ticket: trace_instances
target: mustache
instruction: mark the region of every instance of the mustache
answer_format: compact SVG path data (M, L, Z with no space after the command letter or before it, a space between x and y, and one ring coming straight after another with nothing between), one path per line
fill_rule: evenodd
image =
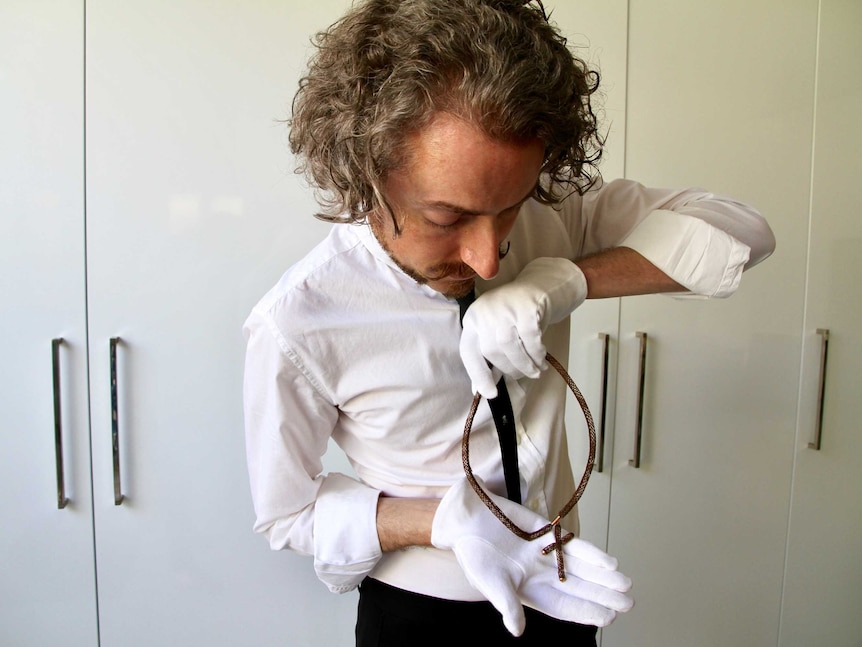
M476 273L469 265L462 263L444 263L431 268L425 273L425 277L430 281L436 281L441 280L450 276L468 276ZM509 252L511 245L511 241L507 241L499 246L498 255L500 260L506 257Z
M442 280L450 276L469 276L475 274L475 271L468 265L464 263L445 263L431 268L424 273L426 278L430 281L437 281Z

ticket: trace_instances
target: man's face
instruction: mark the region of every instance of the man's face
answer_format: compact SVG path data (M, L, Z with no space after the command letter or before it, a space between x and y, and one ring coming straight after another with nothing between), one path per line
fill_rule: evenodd
M487 279L493 278L499 270L499 249L512 228L521 206L532 193L536 185L543 160L544 146L538 139L521 142L508 142L491 139L476 127L448 113L438 113L427 127L407 137L406 161L402 169L391 172L382 188L402 232L396 235L394 224L388 214L376 213L371 219L372 229L376 237L400 268L417 281L453 298L468 294L477 276Z

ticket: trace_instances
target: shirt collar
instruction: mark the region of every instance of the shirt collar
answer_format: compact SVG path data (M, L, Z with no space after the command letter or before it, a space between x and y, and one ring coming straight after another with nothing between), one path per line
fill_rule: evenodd
M390 267L401 270L380 243L377 239L372 230L370 225L366 223L349 225L366 249L377 259L383 262Z
M362 244L375 258L396 271L401 275L408 279L412 285L430 296L455 303L455 299L449 299L439 292L426 285L422 285L406 275L402 269L398 266L388 253L382 246L367 223L352 225L348 225Z

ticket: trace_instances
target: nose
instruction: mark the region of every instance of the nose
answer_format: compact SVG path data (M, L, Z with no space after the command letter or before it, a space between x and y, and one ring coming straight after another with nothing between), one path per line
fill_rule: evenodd
M470 226L463 233L460 250L461 261L468 265L483 279L490 279L496 276L499 270L499 250L502 239L497 229L496 217L491 216L476 216Z

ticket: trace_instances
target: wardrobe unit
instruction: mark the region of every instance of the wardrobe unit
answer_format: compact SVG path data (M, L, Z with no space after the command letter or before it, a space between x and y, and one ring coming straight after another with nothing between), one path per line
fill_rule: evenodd
M86 2L6 2L0 10L3 80L2 211L4 413L0 438L4 563L0 586L0 643L17 646L56 644L90 646L347 644L352 636L355 595L332 596L314 576L309 558L270 551L265 540L253 533L241 410L244 343L240 327L254 303L327 228L313 222L311 194L292 173L283 124L312 33L344 8L344 2L299 11L294 3L116 2L93 0ZM65 495L57 495L54 394L59 400ZM56 349L59 380L55 392L52 353Z
M857 214L862 195L857 175L862 165L862 132L858 120L862 104L862 6L856 1L823 0L820 15L811 207L804 323L802 330L802 373L797 430L794 446L794 468L780 635L780 647L802 647L815 644L859 646L862 627L859 610L862 599L862 558L859 553L862 530L862 412L858 377L862 363L862 272L857 249L862 241L862 221Z
M83 9L68 2L0 4L0 295L0 364L3 373L0 401L0 643L7 645L97 644L97 626L90 465L87 359L84 210L84 124Z

